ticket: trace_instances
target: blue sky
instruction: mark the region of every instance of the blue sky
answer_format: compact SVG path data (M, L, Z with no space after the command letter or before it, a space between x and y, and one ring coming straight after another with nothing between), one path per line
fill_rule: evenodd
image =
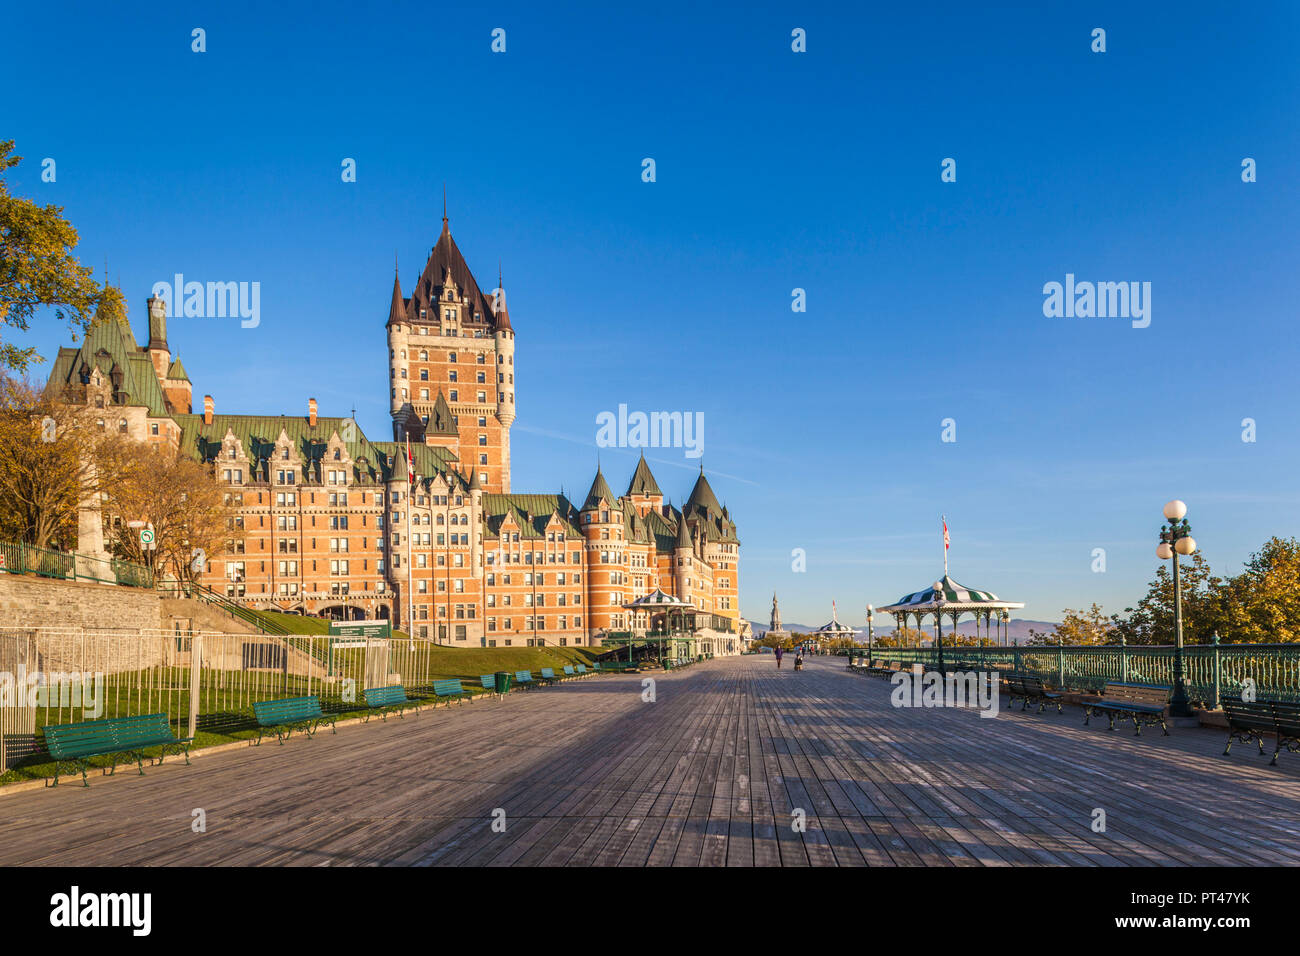
M1196 538L1216 570L1230 574L1270 535L1300 533L1294 477L1300 464L1300 425L1294 417L1298 7L1270 1L1239 8L1216 4L897 5L852 11L807 4L580 6L494 5L482 13L420 4L26 6L9 11L0 56L20 82L0 114L0 138L14 138L26 162L9 176L13 192L61 205L81 233L81 258L123 285L138 332L152 283L171 278L261 282L261 326L245 330L233 319L173 319L168 332L200 394L213 393L218 411L295 415L315 395L325 415L356 414L367 434L388 438L384 329L395 254L408 289L437 237L445 181L453 234L485 289L502 260L518 352L518 410L512 449L515 490L585 492L595 468L595 416L618 408L703 412L705 469L740 524L742 611L764 620L775 589L788 620L820 624L836 599L844 621L930 583L943 569L939 514L949 516L953 578L1027 604L1022 616L1047 620L1096 600L1110 612L1136 601L1153 575L1162 503L1183 497ZM1070 273L1082 280L1151 282L1152 324L1142 330L1119 318L1045 318L1042 287ZM677 448L648 452L664 492L682 500L698 466ZM603 449L600 460L619 491L630 477L637 450ZM48 321L23 340L51 356L68 335ZM957 182L939 181L944 157L957 159ZM1242 158L1257 160L1258 182L1241 182ZM191 53L192 28L206 29L207 53ZM56 159L57 182L40 182L42 158ZM807 53L790 51L793 28L807 30ZM344 157L357 160L357 183L340 181ZM642 158L656 159L657 182L641 182ZM1090 51L1093 28L1106 29L1107 52ZM806 289L807 312L791 312L793 288ZM490 52L495 27L506 29L506 53ZM941 442L942 419L956 420L956 442ZM1106 573L1092 572L1093 548L1106 549ZM1257 420L1257 442L1240 440L1246 417ZM805 549L807 571L791 571L793 548Z

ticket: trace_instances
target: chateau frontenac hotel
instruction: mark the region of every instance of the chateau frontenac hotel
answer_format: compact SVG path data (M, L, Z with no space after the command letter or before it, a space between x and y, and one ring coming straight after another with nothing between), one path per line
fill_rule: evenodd
M680 511L668 502L643 456L622 495L616 495L599 467L583 501L571 501L562 494L516 493L511 486L510 428L515 419L515 334L503 295L482 293L453 239L444 215L442 232L408 298L395 275L386 323L392 441L371 441L351 419L318 416L316 399L307 399L304 415L261 416L224 413L209 394L195 411L192 384L168 343L164 300L149 298L148 344L139 346L125 317L97 317L79 348L61 348L50 377L66 402L94 408L99 427L175 448L210 465L235 512L224 553L209 556L198 582L229 600L248 607L353 619L386 619L414 634L454 646L599 645L610 635L686 626L698 634L701 649L737 653L747 626L739 615L737 526L701 471ZM690 606L638 609L623 606L658 590ZM417 480L408 481L407 440Z

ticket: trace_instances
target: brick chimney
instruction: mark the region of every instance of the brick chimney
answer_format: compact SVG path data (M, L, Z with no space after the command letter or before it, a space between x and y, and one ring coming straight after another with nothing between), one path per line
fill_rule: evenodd
M308 405L308 419L310 426L315 427L317 423L317 400L314 398L309 398Z
M205 425L209 425L213 424L214 406L213 399L211 395L205 395L203 402L203 421Z

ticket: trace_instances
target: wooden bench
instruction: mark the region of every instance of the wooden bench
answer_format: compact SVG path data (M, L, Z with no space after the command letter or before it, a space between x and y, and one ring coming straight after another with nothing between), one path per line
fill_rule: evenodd
M575 668L579 676L585 677L590 675L590 673L584 664L578 664Z
M178 738L173 735L165 712L46 726L44 732L46 747L55 761L54 787L58 785L60 770L64 768L80 769L84 786L89 787L86 772L90 757L109 756L113 759L109 776L114 775L118 756L136 758L140 775L143 775L144 749L160 746L159 765L168 752L183 753L188 766L188 751L192 738Z
M1253 739L1258 741L1260 756L1264 753L1263 735L1272 733L1275 737L1275 748L1269 766L1276 765L1280 749L1285 745L1290 753L1300 751L1300 703L1267 699L1246 702L1239 697L1224 697L1221 702L1228 721L1229 735L1224 754L1229 754L1234 738L1246 743Z
M515 683L521 687L530 688L538 686L537 682L533 678L529 670L520 670L515 673Z
M435 696L440 699L444 699L462 701L467 698L472 698L468 691L464 689L460 679L442 679L433 682L432 687Z
M1016 699L1022 699L1022 711L1026 710L1031 701L1038 701L1039 705L1037 712L1041 713L1048 704L1055 703L1058 709L1058 714L1062 712L1064 696L1061 692L1051 690L1046 687L1040 678L1034 675L1009 673L1005 675L1008 708L1013 706Z
M1168 735L1166 717L1172 686L1113 682L1106 682L1101 699L1083 702L1086 726L1092 715L1098 712L1105 713L1109 721L1108 729L1113 731L1116 717L1132 719L1135 727L1135 736L1140 736L1142 723L1152 725L1159 723L1165 735Z
M378 713L386 721L387 713L394 710L398 712L400 717L404 717L404 710L409 708L418 706L417 702L408 699L402 684L376 688L368 688L363 691L368 708L365 720L368 721L372 713Z
M254 702L253 708L259 727L259 734L254 746L259 746L264 732L270 730L275 732L278 742L282 745L294 729L302 729L310 739L321 724L329 724L332 732L336 733L335 723L337 716L323 714L317 695Z
M560 678L556 676L552 668L546 667L540 670L538 679L543 683L547 685L560 682Z
M496 685L495 674L480 675L479 679L482 688L492 693L496 694Z
M579 676L572 665L565 665L563 668L563 679L575 678Z

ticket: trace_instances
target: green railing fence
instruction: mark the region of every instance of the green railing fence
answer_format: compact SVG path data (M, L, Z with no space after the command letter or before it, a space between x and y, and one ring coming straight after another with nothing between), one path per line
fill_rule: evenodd
M55 579L92 581L144 588L153 587L153 572L143 565L114 558L100 558L78 553L54 551L20 543L0 541L0 571L16 574L31 574Z
M945 663L968 664L974 669L1034 674L1057 688L1081 691L1099 691L1108 680L1172 685L1174 676L1174 647L1169 645L1027 646L1018 648L943 646ZM1183 647L1184 677L1189 698L1216 709L1222 696L1239 694L1246 679L1254 680L1257 696L1300 701L1300 644L1224 644L1216 643L1187 646ZM869 652L864 648L852 650L854 656L934 666L938 661L935 648L875 647Z

